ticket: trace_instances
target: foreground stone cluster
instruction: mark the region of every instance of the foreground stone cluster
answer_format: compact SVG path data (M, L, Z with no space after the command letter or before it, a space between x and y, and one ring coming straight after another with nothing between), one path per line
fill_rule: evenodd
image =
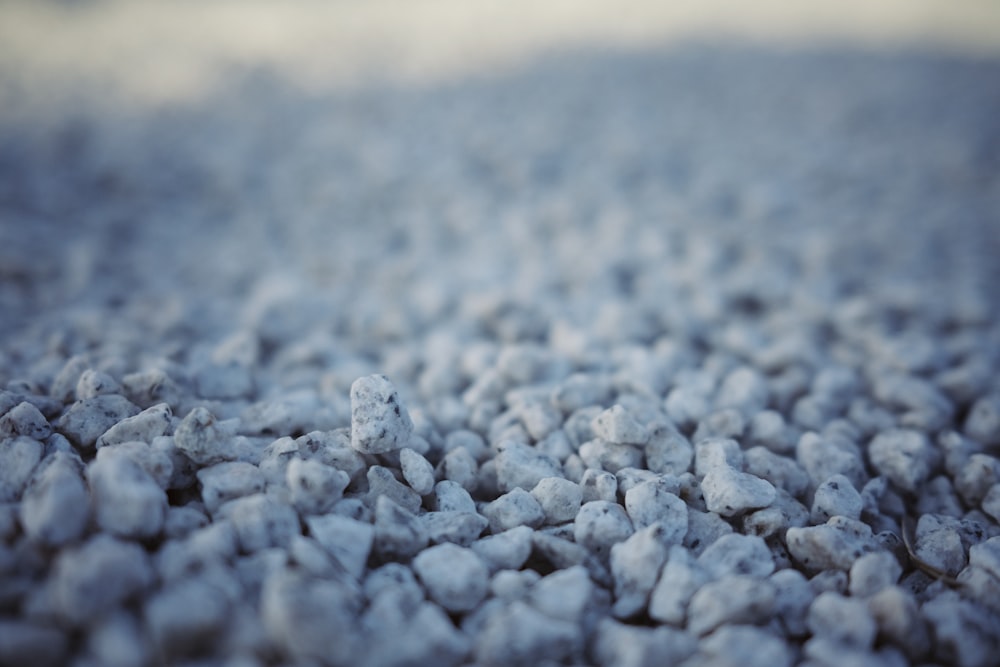
M975 112L987 85L951 90L966 123L948 124L898 109L933 108L937 88L901 75L892 94L843 62L742 54L708 57L681 53L670 59L600 62L595 70L569 68L414 98L388 93L299 109L301 123L341 151L276 153L272 189L248 189L249 205L293 201L290 232L335 241L288 255L289 266L225 264L223 257L266 255L264 240L233 236L172 248L155 232L140 232L124 249L157 269L132 281L124 268L94 273L76 304L57 301L77 274L28 272L37 286L0 293L18 314L48 302L19 327L4 325L0 372L0 665L526 665L705 666L991 665L1000 651L1000 329L988 278L996 274L997 238L982 234L980 206L1000 195L996 181L972 179L983 120ZM214 160L218 188L195 196L205 206L218 204L243 157L261 140L252 123L222 130L214 110L185 120L214 141L175 149L199 168ZM952 184L920 207L874 196L865 186L901 155L913 170L894 173L902 192L917 196L943 153L955 161ZM808 102L844 105L824 119L832 125L794 135L812 149L787 140L798 111L776 105L776 66ZM108 153L81 168L133 164L156 185L131 196L169 210L157 155L134 159L94 121ZM294 188L311 168L343 179L359 191L327 210ZM325 211L368 212L390 189L402 200L384 225L312 227ZM660 75L704 105L646 117ZM581 94L595 104L596 129L562 127ZM745 152L772 157L774 172L727 173ZM554 176L538 137L550 137L575 178ZM614 94L589 99L590 71L615 73ZM344 171L321 160L359 146L362 166ZM975 67L954 65L959 75L927 79L941 88L985 75ZM803 175L792 191L816 198L787 202L771 181ZM408 162L425 155L417 127L441 142L430 165ZM710 167L701 171L662 159L697 150ZM526 112L500 122L494 105L507 94ZM916 65L871 59L861 62L900 75ZM216 269L209 295L179 274L202 275ZM179 273L166 283L179 300L159 300L173 261ZM416 181L412 191L387 188L401 174ZM94 221L120 205L97 198ZM451 143L454 127L466 127L471 145ZM852 227L861 201L873 217ZM583 159L578 141L608 162ZM537 199L512 195L519 183Z

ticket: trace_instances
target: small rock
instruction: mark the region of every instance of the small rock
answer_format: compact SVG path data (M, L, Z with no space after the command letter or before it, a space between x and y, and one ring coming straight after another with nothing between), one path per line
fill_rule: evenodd
M273 547L287 547L293 535L300 534L299 518L292 508L264 494L254 494L227 502L219 509L219 516L230 520L235 528L241 550L247 554Z
M493 571L505 569L520 569L530 556L532 548L532 528L525 526L520 526L498 534L482 538L472 543L471 547Z
M648 429L641 425L620 405L616 404L595 417L591 423L591 428L596 436L608 442L622 444L644 445L649 441L650 435Z
M287 466L286 480L290 493L290 499L298 511L303 515L320 514L327 512L340 500L350 481L349 475L343 471L315 460L292 459Z
M212 464L225 460L229 455L232 449L230 442L235 434L222 424L204 407L196 407L185 417L177 427L174 434L174 445L191 460L200 465Z
M238 498L260 493L264 490L265 482L263 475L257 467L245 462L225 462L200 469L196 475L201 485L201 497L207 511L213 514L225 503Z
M698 644L694 637L678 630L669 627L649 628L622 624L610 619L602 619L597 626L597 633L593 650L598 664L619 667L650 667L656 665L676 665L681 664L696 651Z
M526 444L513 441L505 441L498 446L498 453L495 459L498 486L502 492L507 492L517 488L530 491L545 477L562 477L562 468L558 461L539 452Z
M428 592L430 598L450 612L466 612L476 607L485 597L488 587L488 568L474 551L449 543L437 545L423 551L413 559L412 568Z
M806 624L807 611L816 595L806 577L797 570L789 568L777 571L768 578L775 591L774 614L789 636L798 638L806 636L809 630Z
M711 576L693 556L690 552L681 547L675 546L670 549L667 561L651 594L648 609L650 618L677 626L683 626L686 621L688 604L694 593L710 580Z
M547 616L520 601L514 601L490 617L482 631L478 635L475 648L475 657L478 663L491 667L527 667L551 661L562 661L582 651L584 640L581 630L577 624Z
M856 520L860 519L863 506L862 498L859 492L854 488L849 479L842 475L834 475L819 486L814 493L811 514L811 521L815 524L825 523L831 516L844 516Z
M867 600L869 612L877 627L879 636L885 637L908 653L912 658L924 656L930 645L930 639L920 615L918 604L915 598L896 586L890 586L881 589Z
M633 526L624 509L618 504L605 501L592 501L583 505L575 520L574 536L577 543L587 548L603 559L609 555L611 547L616 543L625 540L634 532Z
M958 521L945 516L928 514L920 517L916 526L914 551L917 558L932 567L953 577L957 575L967 564L966 553L959 530Z
M786 642L763 629L742 625L722 626L699 643L699 653L709 658L705 664L715 664L738 665L742 667L791 667L794 660L793 653Z
M153 572L148 556L141 546L119 540L108 535L97 535L81 546L61 552L56 560L52 577L53 594L60 614L74 624L83 625L91 623L124 602L144 591L153 583Z
M98 449L111 445L135 441L151 443L155 437L166 434L171 425L172 411L167 403L160 403L144 410L134 416L124 419L113 426L97 439L95 444Z
M358 581L363 578L374 539L374 527L370 524L334 514L327 514L320 516L311 516L305 519L310 534L340 565Z
M766 621L772 613L775 602L775 590L768 581L749 576L728 576L721 579L708 582L694 593L688 607L688 630L695 634L702 636L723 625L732 624L754 624Z
M711 437L702 440L695 445L695 476L704 477L709 471L718 466L728 466L741 471L744 463L744 455L739 445L735 440L728 438Z
M130 665L148 664L151 660L151 648L148 644L137 619L127 611L113 613L99 621L94 627L90 628L86 642L88 656L98 664L110 667L126 667Z
M1000 445L1000 394L993 394L979 399L975 402L969 412L964 425L964 433L970 438L987 446L993 446Z
M617 478L607 471L591 469L585 471L579 483L582 491L582 502L600 501L615 502L617 498Z
M792 497L799 497L806 491L810 484L809 474L793 459L776 453L764 447L758 446L745 451L743 457L743 470L746 472L769 482L777 488L786 490Z
M374 506L379 497L386 497L402 507L410 513L416 513L420 509L422 502L421 497L409 487L398 481L391 470L385 467L376 465L369 468L367 472L367 477L369 489L367 498L369 506Z
M990 573L999 580L1000 578L1000 537L992 537L979 544L972 545L969 551L969 559L970 565L981 568Z
M644 451L647 468L654 473L680 475L686 472L690 469L694 454L694 449L686 437L671 424L660 423L653 426L650 432L650 437L645 446Z
M939 454L924 434L918 431L902 429L896 429L878 434L869 444L868 453L872 464L878 472L886 477L899 488L905 491L915 492L922 483L926 481L939 459Z
M512 491L506 493L487 505L483 510L483 515L489 520L491 532L495 534L520 526L527 526L536 528L542 524L545 518L544 512L540 504L531 494L519 487L515 487Z
M140 408L121 395L107 394L77 401L69 407L56 423L57 429L76 445L85 449L93 449L97 439L122 420L134 416L140 412Z
M699 511L688 507L688 531L682 544L696 554L700 554L710 545L722 536L733 533L733 527L716 513Z
M468 547L477 539L490 523L486 518L476 513L449 511L444 512L436 511L422 514L418 517L431 543L436 544L446 542L456 544L463 547Z
M142 539L158 536L163 526L168 503L166 493L142 467L126 456L112 456L93 461L87 469L87 477L93 497L95 517L99 526L104 530L119 537Z
M746 428L746 421L742 413L735 409L724 409L709 413L701 419L692 437L692 442L697 443L703 440L716 438L725 439L741 438Z
M19 500L26 485L36 467L41 460L43 452L43 445L36 440L24 436L20 436L9 440L3 441L0 447L0 502L11 502Z
M796 460L808 474L812 483L817 486L834 475L841 474L847 477L856 488L862 488L867 480L864 464L857 445L842 438L821 437L812 431L802 435L796 448Z
M584 443L580 446L578 454L588 468L601 470L605 470L611 473L615 473L624 468L637 468L643 465L643 451L640 447L635 445L609 442L598 438Z
M381 375L372 375L356 379L351 386L350 394L351 402L351 446L359 452L375 454L397 450L406 446L413 429L413 423L406 409L401 403L394 387L386 377Z
M614 582L615 601L612 612L617 618L627 619L646 609L650 594L656 583L663 565L667 561L669 543L673 541L662 524L654 523L633 534L624 541L613 545L610 552L610 567Z
M1000 647L1000 621L995 614L985 613L981 607L961 598L955 591L946 591L926 602L921 609L921 615L931 628L935 641L935 657L941 664L953 664L962 667L984 667L995 664Z
M0 440L22 436L41 441L47 439L52 433L52 427L42 413L30 402L21 402L0 417Z
M849 570L853 563L864 554L878 550L879 546L869 526L859 521L840 516L834 516L824 525L798 528L789 528L786 534L786 542L789 553L800 563L810 571L833 570Z
M775 500L776 492L771 483L747 473L743 473L727 465L719 465L709 470L702 481L701 486L708 510L729 518L750 509L757 509L768 506Z
M639 530L659 522L665 532L664 540L669 543L681 543L686 535L688 528L688 516L686 504L673 491L676 487L670 480L661 477L653 481L644 482L628 490L625 494L625 507L634 527Z
M869 613L867 604L863 600L845 597L832 592L824 592L817 596L809 608L807 619L807 624L813 635L866 650L872 646L877 632L876 623Z
M405 447L399 452L401 471L403 477L412 489L421 496L431 493L434 489L435 482L433 466L421 455L412 449Z
M720 537L705 549L698 558L698 562L714 578L730 575L748 575L763 578L771 574L775 568L774 560L766 543L759 537L742 535L734 533Z
M450 451L443 457L439 465L439 469L443 478L457 483L471 493L476 490L478 483L477 473L478 465L475 459L469 451L463 448L458 448Z
M43 468L36 472L28 486L20 506L20 520L25 532L30 539L52 547L59 547L74 541L84 534L90 517L90 498L78 464L70 455L61 452L53 455Z
M902 574L902 567L896 558L887 551L878 551L861 556L851 567L849 589L852 596L858 598L869 598L884 589L895 585Z
M539 504L545 516L545 524L558 524L573 520L577 514L582 504L583 492L579 485L561 477L545 477L531 490L531 494Z
M458 483L448 480L442 480L436 484L434 488L435 498L434 506L438 511L445 512L451 511L473 513L477 511L475 503L470 494L462 487Z
M145 603L144 616L150 640L160 656L184 656L212 646L224 631L230 620L231 608L225 592L214 585L214 577L209 574L174 583L158 592Z
M586 568L578 564L556 571L540 579L530 591L527 600L533 607L547 616L579 624L588 608L592 605L595 588Z
M541 576L533 570L501 570L494 575L490 581L490 592L493 597L499 598L507 602L526 599L535 584L540 580Z
M174 464L167 449L153 447L144 442L136 441L132 441L98 448L96 459L100 460L108 457L121 456L131 459L146 471L162 489L169 489L174 475Z
M108 374L94 369L88 369L83 371L80 375L76 385L75 392L77 400L83 400L92 398L103 395L116 394L120 394L122 390L122 386L112 377Z
M426 546L428 539L426 531L421 523L413 513L383 495L378 497L375 504L374 547L377 554L385 560L406 560L417 554Z

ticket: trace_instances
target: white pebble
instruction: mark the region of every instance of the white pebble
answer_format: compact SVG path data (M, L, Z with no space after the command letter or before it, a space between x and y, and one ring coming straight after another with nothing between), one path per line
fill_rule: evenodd
M584 503L598 500L613 502L617 501L617 478L611 473L601 470L597 470L590 468L585 471L579 483L582 490L582 500Z
M558 524L573 520L578 512L582 503L583 493L579 485L561 477L546 477L539 481L531 491L531 495L537 500L545 516L545 523L552 524Z
M329 511L341 498L350 481L349 475L343 471L315 460L292 459L289 463L286 472L286 480L290 494L290 501L302 515L321 514Z
M305 521L311 536L349 573L358 581L362 579L367 568L367 561L372 548L374 537L374 528L371 524L335 514L328 514L320 516L309 516Z
M115 394L121 393L122 387L115 379L108 374L94 369L87 369L81 373L75 389L75 393L77 400L82 400L91 398L102 395Z
M474 513L477 511L475 503L470 494L458 483L448 480L442 480L436 484L434 488L435 500L434 505L437 511L445 512L450 511Z
M431 493L434 489L435 480L433 466L422 455L405 446L399 453L401 470L403 477L412 489L421 496Z
M771 483L747 473L741 472L727 465L719 465L710 469L701 482L701 487L708 510L729 518L748 510L766 507L773 503L776 497L776 491Z
M792 526L786 533L786 542L788 550L794 559L813 572L824 570L848 570L855 561L866 553L878 550L879 546L867 524L841 516L834 516L824 525L797 528Z
M123 456L129 458L141 466L154 480L162 489L169 489L174 475L174 464L168 449L162 448L155 448L144 442L138 441L130 441L115 445L104 446L97 451L96 459L101 459L114 456Z
M532 547L532 528L525 526L521 526L493 535L482 538L472 543L471 547L493 571L504 569L519 569L524 565L531 553Z
M625 494L625 508L634 526L638 530L659 522L665 531L664 538L668 543L681 543L686 535L688 528L688 516L686 504L676 494L677 487L675 478L660 477L655 480L644 482L628 490Z
M712 469L718 466L728 466L738 470L743 470L744 455L739 445L734 439L714 437L702 440L695 445L695 475L702 478Z
M527 600L534 608L548 616L576 623L580 622L586 612L592 606L595 586L584 566L574 565L556 571L540 579L530 591Z
M172 412L168 404L160 403L144 410L136 415L122 420L113 426L96 440L96 448L133 441L139 441L150 443L158 436L166 434L171 425Z
M43 444L29 437L21 436L3 442L0 448L0 502L11 502L19 499L25 486L42 457L43 451Z
M489 525L489 521L484 517L474 512L438 511L433 511L419 515L419 519L431 543L449 542L465 547L471 545Z
M807 619L807 624L814 636L844 643L850 646L866 649L872 647L877 631L877 627L868 610L868 606L863 600L845 597L833 592L824 592L817 596L809 608Z
M90 515L90 498L77 461L66 453L57 453L32 477L20 504L20 520L26 534L30 539L52 547L58 547L74 541L84 534Z
M158 535L163 526L168 504L165 492L141 466L126 456L112 456L93 461L87 468L87 477L93 497L95 516L98 524L103 530L120 537L140 539L149 538Z
M561 466L558 461L523 443L512 441L505 441L498 446L498 452L495 461L498 485L501 491L505 492L518 488L529 491L535 487L540 480L546 477L561 477Z
M902 573L902 567L896 557L887 551L878 551L861 556L851 567L849 589L852 596L858 598L868 598L887 588L895 585Z
M763 622L771 616L775 602L775 591L769 581L749 576L728 576L718 580L708 582L694 593L688 607L688 629L698 636L704 635L723 625L730 624L754 624Z
M257 467L245 462L226 462L203 468L198 471L196 475L201 485L201 494L203 502L207 511L214 514L225 503L235 499L259 493L265 489L265 479Z
M430 598L450 612L467 612L476 607L485 596L489 585L487 567L474 551L446 542L423 551L413 559L413 570L429 593Z
M574 534L576 542L590 550L602 558L608 555L613 545L629 537L634 531L631 521L623 508L618 504L605 501L592 501L584 504L581 508L575 520Z
M351 409L351 446L362 453L384 453L405 447L413 430L413 423L405 407L401 403L394 387L386 377L381 375L373 375L359 378L352 383L350 391Z
M86 625L94 621L127 599L145 590L153 583L154 575L146 551L138 544L121 541L111 536L102 534L94 537L84 544L61 552L55 562L52 578L53 593L59 614L76 624Z
M834 475L819 486L814 493L811 514L811 520L814 525L824 523L832 516L844 516L856 520L860 519L863 506L862 498L860 494L846 477L842 475Z
M650 596L662 568L667 559L669 544L667 531L662 524L655 523L636 532L625 540L613 545L610 552L610 567L614 582L615 602L611 612L618 618L627 619L645 610Z
M617 404L597 415L591 422L592 431L598 437L608 442L622 444L644 445L648 442L650 435L648 429L642 425L620 405Z
M487 505L483 510L483 515L489 520L491 532L495 534L520 526L527 526L536 528L542 524L545 518L544 512L540 504L531 494L517 486L511 491L501 496Z
M869 443L868 452L872 465L880 474L885 476L903 491L914 492L928 477L939 459L939 454L924 434L914 430L895 429L878 435Z
M86 449L93 448L98 438L119 422L140 412L139 408L124 397L116 394L109 394L81 400L71 405L56 423L57 429L75 444Z
M229 519L234 526L242 551L249 553L273 547L286 547L291 540L292 536L300 533L299 518L292 508L264 494L256 494L243 497L227 502L220 508L219 516Z
M749 575L760 578L767 577L775 570L775 565L770 549L761 537L743 535L734 533L720 537L705 549L698 558L698 563L715 578L730 575Z
M422 524L415 515L385 495L377 497L374 511L375 517L374 548L378 555L387 560L407 559L419 553L426 545L428 541L427 533Z
M49 437L52 433L52 428L45 416L31 403L24 401L13 407L0 417L0 440L20 436L26 437L41 441Z

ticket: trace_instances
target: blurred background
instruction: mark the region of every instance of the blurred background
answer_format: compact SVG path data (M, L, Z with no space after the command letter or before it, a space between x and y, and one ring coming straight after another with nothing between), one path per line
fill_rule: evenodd
M30 92L100 87L101 96L126 96L133 101L178 100L218 87L237 68L274 67L301 86L323 88L383 80L427 81L517 66L545 52L586 48L640 48L690 40L724 43L747 41L780 47L835 45L882 49L913 47L951 52L987 54L1000 52L1000 3L995 0L843 0L832 4L791 0L664 2L644 0L411 0L299 0L279 3L268 0L226 0L155 2L124 0L10 1L0 2L0 64L7 87L6 102Z

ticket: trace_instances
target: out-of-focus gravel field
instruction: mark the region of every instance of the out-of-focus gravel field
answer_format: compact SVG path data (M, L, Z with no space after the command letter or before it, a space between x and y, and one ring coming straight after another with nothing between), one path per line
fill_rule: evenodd
M1000 24L990 3L894 3L818 15L767 1L756 15L723 1L692 11L553 3L528 21L529 7L441 2L421 4L78 3L0 7L0 664L737 664L995 664L1000 630Z

